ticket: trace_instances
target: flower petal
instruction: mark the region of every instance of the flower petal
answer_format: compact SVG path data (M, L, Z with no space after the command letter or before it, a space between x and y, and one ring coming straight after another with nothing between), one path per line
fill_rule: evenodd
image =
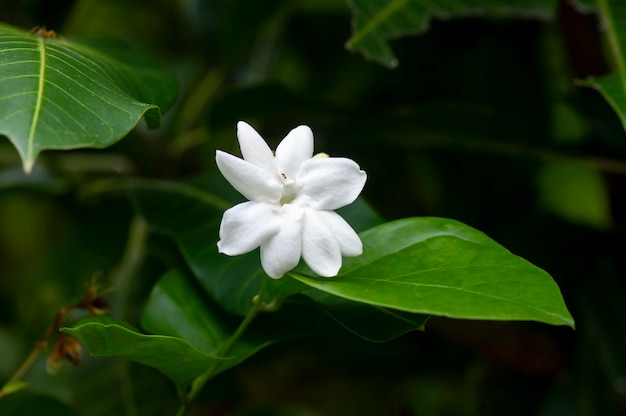
M366 180L366 174L355 161L345 158L312 158L303 163L297 175L297 182L301 185L300 194L309 198L305 203L312 209L321 210L334 210L354 202L362 190Z
M361 255L363 251L362 243L358 235L350 225L338 214L333 211L317 211L317 214L320 218L332 232L339 245L342 255L348 257L352 257Z
M302 235L302 256L311 269L321 276L327 277L336 276L342 264L341 250L332 230L327 226L319 212L314 210L308 209L305 214Z
M310 159L313 155L313 134L311 130L308 126L301 125L291 130L278 146L276 150L276 159L278 174L285 175L287 182L293 182L300 166L305 160Z
M281 277L287 272L297 266L299 262L302 250L302 221L304 212L301 208L288 205L284 205L281 210L281 227L279 232L261 245L261 261L264 271L271 277L276 279Z
M243 254L253 250L262 244L281 230L281 220L278 208L270 204L259 202L251 202L251 201L238 204L226 211L223 216L219 231L220 241L217 242L219 252L231 256Z
M275 174L275 159L272 151L263 138L259 134L257 131L244 121L239 121L237 125L237 134L239 143L243 158L248 162L265 170L269 173Z
M278 178L263 169L244 160L224 152L218 150L216 153L216 162L219 169L223 175L233 187L249 200L263 200L275 202L279 201L282 193L282 186Z

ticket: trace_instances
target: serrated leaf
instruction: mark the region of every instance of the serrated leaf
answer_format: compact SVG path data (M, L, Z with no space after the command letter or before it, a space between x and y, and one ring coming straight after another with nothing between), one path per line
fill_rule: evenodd
M404 219L379 226L360 234L364 244L364 255L346 261L338 277L329 279L315 278L292 272L295 278L312 287L351 300L409 312L469 319L510 320L533 320L550 324L574 326L574 322L565 305L558 287L549 274L521 258L514 255L479 231L454 220L427 217Z
M447 20L456 18L488 16L517 17L539 19L552 19L556 9L556 0L467 0L462 2L450 0L431 2L425 2L418 0L351 0L353 15L353 34L346 44L347 49L361 53L367 58L392 68L398 65L397 60L388 44L388 40L407 35L416 35L427 31L430 19Z
M598 90L617 114L625 130L626 128L626 9L626 4L620 0L587 0L583 2L578 0L579 4L586 9L590 10L594 7L601 21L601 25L608 39L609 51L616 71L609 75L598 77L591 77L585 80L578 80L578 85L589 87Z
M109 43L91 41L83 43L60 36L50 37L28 33L4 24L0 24L0 134L7 136L17 149L26 172L30 172L39 153L46 149L70 149L83 147L102 148L113 144L129 132L144 115L150 129L160 125L160 106L164 108L170 105L176 91L176 83L172 76L157 69L144 59L120 46ZM108 55L90 45L101 44L105 50L114 53Z

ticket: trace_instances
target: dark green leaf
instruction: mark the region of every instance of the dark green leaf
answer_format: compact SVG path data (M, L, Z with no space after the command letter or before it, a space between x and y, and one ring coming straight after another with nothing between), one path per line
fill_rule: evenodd
M421 34L427 30L430 19L447 20L455 18L486 16L495 16L549 19L553 17L556 7L556 0L482 0L425 2L418 0L352 0L353 18L353 33L346 45L350 50L360 52L367 58L389 67L394 67L399 64L388 44L389 40L400 36Z
M19 392L0 399L0 415L39 416L44 414L47 416L73 416L78 414L67 406L53 398L36 394L31 392Z
M315 278L292 272L295 278L313 287L350 300L409 312L472 319L513 320L533 320L551 324L575 326L573 320L566 308L557 285L547 273L523 259L514 255L482 233L457 221L439 218L413 218L388 223L362 233L364 252L362 256L347 260L336 279Z
M175 80L169 75L160 71L138 55L111 43L106 43L106 49L115 53L119 60L88 45L96 42L83 43L62 37L50 37L27 33L7 25L0 24L0 134L7 136L18 150L26 172L30 171L39 153L45 149L70 149L82 147L102 148L113 144L129 132L144 114L149 127L156 128L160 123L160 108L171 104L176 90Z
M404 312L364 303L351 301L319 290L310 290L302 293L316 302L328 315L345 328L356 335L373 342L385 342L414 330L423 330L429 315L424 315Z

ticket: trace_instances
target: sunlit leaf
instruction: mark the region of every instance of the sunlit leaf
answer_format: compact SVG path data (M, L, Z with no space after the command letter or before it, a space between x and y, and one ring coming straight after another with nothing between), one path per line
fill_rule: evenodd
M20 154L25 172L30 172L39 153L46 149L70 149L82 147L102 148L113 144L129 132L144 115L150 128L157 128L160 123L161 111L171 104L176 90L175 80L170 75L159 70L144 58L118 44L93 39L83 41L71 40L61 36L53 37L25 32L4 24L0 24L0 134L8 137Z
M399 63L388 45L389 40L403 36L421 34L427 30L431 19L444 20L459 18L490 16L515 17L539 19L549 19L553 17L556 7L556 0L480 0L454 1L450 0L431 2L426 2L418 0L351 0L353 15L353 33L346 45L348 49L362 53L365 57L389 67L395 67Z
M361 234L364 245L364 255L347 261L337 278L315 278L296 273L290 273L297 279L315 288L352 300L409 312L470 319L513 320L532 320L558 325L575 325L565 305L557 285L546 272L510 252L480 232L454 220L424 217L401 220L382 225Z

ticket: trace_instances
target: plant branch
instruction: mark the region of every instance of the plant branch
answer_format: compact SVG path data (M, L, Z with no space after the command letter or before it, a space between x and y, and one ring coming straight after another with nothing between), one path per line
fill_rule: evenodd
M249 326L260 311L263 310L263 304L260 300L259 296L248 313L234 332L219 349L216 354L216 359L208 369L201 375L193 381L191 389L187 395L183 397L183 401L178 411L177 416L185 416L191 403L204 386L208 380L215 376L221 363L220 358L226 358L237 341Z

